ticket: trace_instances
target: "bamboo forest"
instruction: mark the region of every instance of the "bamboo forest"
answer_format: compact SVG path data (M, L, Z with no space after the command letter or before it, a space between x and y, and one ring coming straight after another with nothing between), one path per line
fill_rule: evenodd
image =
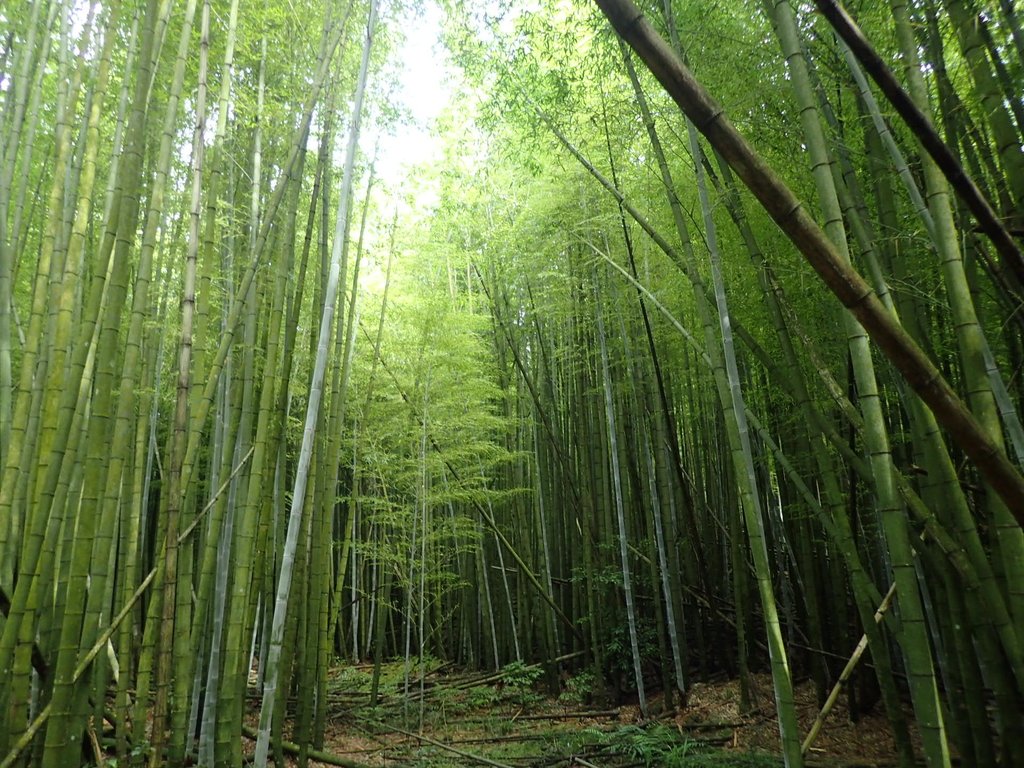
M598 768L1024 767L1024 20L1010 0L393 0L0 0L0 768L199 766Z

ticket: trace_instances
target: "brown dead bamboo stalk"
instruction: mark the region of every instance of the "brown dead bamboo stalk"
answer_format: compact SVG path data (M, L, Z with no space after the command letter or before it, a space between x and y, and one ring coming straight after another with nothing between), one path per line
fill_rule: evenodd
M1012 511L1018 523L1024 525L1024 478L998 445L991 440L933 363L883 305L866 281L844 260L796 196L729 121L720 105L712 98L631 0L594 0L617 31L634 50L674 100L740 178L834 294L864 327L870 337L975 464L982 475Z
M850 49L934 161L951 186L977 220L978 228L987 235L1000 255L1002 262L1013 274L1019 287L1024 285L1024 256L984 195L933 126L929 118L918 107L842 5L835 0L815 0L815 5Z

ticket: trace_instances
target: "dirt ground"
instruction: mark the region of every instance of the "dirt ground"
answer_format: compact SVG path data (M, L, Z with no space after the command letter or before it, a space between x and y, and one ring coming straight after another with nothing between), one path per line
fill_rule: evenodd
M713 752L724 762L696 762L692 765L775 766L769 755L779 755L779 737L770 677L764 674L753 677L754 710L742 715L739 711L739 687L736 681L697 683L691 688L687 707L643 723L635 703L602 710L575 700L545 698L526 686L511 688L496 680L457 674L430 674L425 677L423 708L416 699L405 706L399 682L376 708L369 707L365 672L349 667L332 686L323 752L361 766L457 766L480 765L552 768L559 766L599 767L661 765L659 758L609 746L619 734L636 734L641 727L659 726L662 738L678 732L678 743ZM897 765L891 729L881 708L852 724L842 695L806 757L811 765L863 768ZM819 711L812 683L797 685L796 698L801 732L806 734ZM649 702L654 712L662 710L657 695ZM311 759L311 766L327 766L333 763ZM759 755L754 762L745 762L749 755Z
M738 750L758 750L779 753L779 736L771 678L767 675L754 675L753 683L757 700L754 711L742 717L738 714L739 686L737 680L710 684L696 683L691 690L688 707L674 718L679 725L702 720L743 723L734 727L734 737L728 748ZM808 754L808 758L831 763L859 763L883 765L896 762L896 749L890 725L880 703L872 713L863 716L855 723L850 720L845 697L840 696ZM795 697L801 734L807 734L819 711L814 686L810 681L796 686Z

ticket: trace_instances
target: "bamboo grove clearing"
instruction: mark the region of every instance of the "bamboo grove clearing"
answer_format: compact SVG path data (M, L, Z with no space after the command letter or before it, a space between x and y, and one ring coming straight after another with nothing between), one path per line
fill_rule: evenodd
M1024 379L1024 32L1013 0L760 0L552 0L414 5L391 0L2 0L0 29L0 766L279 765L324 760L344 765L814 765L818 740L850 719L873 718L887 766L1024 766ZM713 681L730 681L736 718L769 712L771 737L749 764L724 719L697 735ZM415 131L401 84L430 57L445 61L447 100ZM485 723L459 743L493 742L517 721L565 719L571 725L514 737L545 749L488 753L455 747L454 713ZM342 757L325 748L343 725L384 744ZM429 57L398 63L431 24L441 38ZM401 176L384 168L400 144L416 160ZM606 728L607 711L635 722Z

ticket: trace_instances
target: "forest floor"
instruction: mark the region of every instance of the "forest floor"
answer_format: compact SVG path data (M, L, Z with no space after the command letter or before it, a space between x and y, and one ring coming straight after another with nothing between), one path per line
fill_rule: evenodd
M336 669L329 687L329 709L322 760L311 759L309 765L390 766L398 768L488 765L497 768L639 768L643 766L673 766L677 768L766 768L780 766L778 734L770 677L754 676L755 709L740 715L737 681L694 684L686 708L643 721L636 703L606 708L586 704L586 694L570 680L559 698L541 695L538 669L513 664L498 675L458 673L436 663L422 678L413 673L406 697L402 664L385 665L378 705L370 707L369 695L372 667L352 666ZM880 767L897 765L891 730L881 708L852 724L841 697L807 757L810 766ZM797 705L802 734L807 732L819 709L812 683L797 686ZM651 713L663 710L660 695L649 702Z

